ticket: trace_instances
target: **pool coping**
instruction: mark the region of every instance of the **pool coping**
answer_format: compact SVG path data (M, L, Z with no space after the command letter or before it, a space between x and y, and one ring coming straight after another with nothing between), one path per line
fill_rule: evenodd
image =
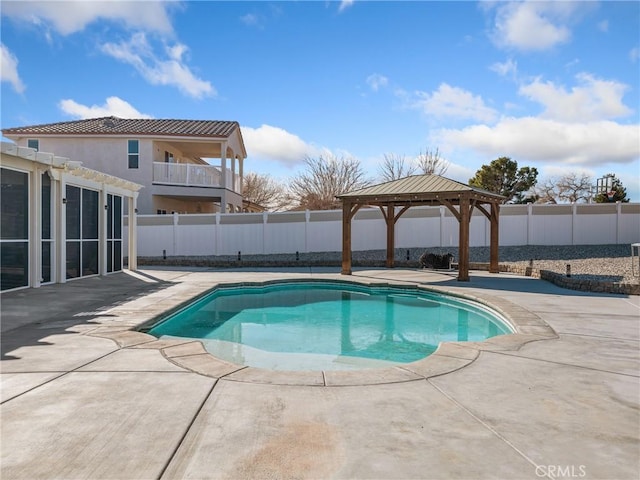
M557 333L537 315L522 307L505 299L483 293L462 291L452 287L419 284L415 282L352 277L347 280L333 276L318 278L292 278L284 276L260 281L251 281L190 284L188 290L179 284L170 287L164 292L171 293L161 301L136 307L126 304L112 310L100 325L82 332L89 336L111 339L124 349L154 349L159 351L165 359L181 368L212 378L241 382L261 384L309 386L359 386L419 381L453 372L472 364L483 351L517 351L529 342L559 338ZM444 294L478 303L496 312L504 318L516 333L497 336L480 342L442 342L433 354L415 362L390 367L340 371L323 370L297 371L281 371L234 364L218 358L208 352L200 341L188 339L159 339L140 330L147 328L161 317L167 316L220 287L263 286L292 282L316 283L321 282L352 284L375 287L397 287Z

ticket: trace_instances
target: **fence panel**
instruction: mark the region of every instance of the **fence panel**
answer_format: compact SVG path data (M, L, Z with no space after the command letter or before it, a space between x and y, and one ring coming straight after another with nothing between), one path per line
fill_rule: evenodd
M323 211L245 214L183 215L138 215L138 255L143 256L179 255L236 255L239 250L244 254L263 254L341 251L342 245L342 211ZM627 244L640 241L640 204L582 204L578 205L505 205L500 208L500 246L534 245ZM402 248L457 247L460 227L457 220L445 207L413 207L396 222L395 247ZM386 249L386 224L379 209L361 209L352 220L352 249L356 251ZM475 211L470 224L470 246L488 246L490 242L490 223L484 215ZM125 244L129 240L125 227Z
M306 252L324 252L341 251L342 247L342 211L311 211L308 216L308 220L306 234Z
M265 245L264 247L265 253L278 253L305 252L305 235L306 223L304 222L286 223L268 223L264 225L265 229Z

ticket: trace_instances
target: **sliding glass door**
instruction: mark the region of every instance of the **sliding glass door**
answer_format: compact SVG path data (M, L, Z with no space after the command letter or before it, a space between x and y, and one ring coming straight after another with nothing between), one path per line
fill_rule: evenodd
M5 290L29 286L29 208L28 204L29 196L29 173L5 168L0 168L1 199L0 230L0 289Z
M69 279L98 274L99 272L98 238L99 226L99 195L98 191L67 185L66 190L66 278Z
M107 196L107 234L106 238L107 242L107 271L108 273L122 270L122 208L123 202L121 196L109 194Z

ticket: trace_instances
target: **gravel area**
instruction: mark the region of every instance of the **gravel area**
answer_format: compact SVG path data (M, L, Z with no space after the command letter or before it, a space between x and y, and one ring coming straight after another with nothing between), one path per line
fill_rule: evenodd
M636 263L636 276L632 276L631 250L629 245L580 245L576 246L524 246L500 247L500 264L521 266L525 267L531 265L531 259L533 268L566 274L567 265L571 266L571 277L578 279L627 283L638 283L640 279L638 275L639 268ZM489 247L471 247L470 252L470 262L489 262ZM457 250L451 252L457 259ZM448 249L442 249L444 253Z
M540 246L501 246L499 256L501 264L527 267L533 259L533 268L565 274L567 264L571 265L571 278L604 282L639 283L638 269L636 269L636 276L632 276L631 251L629 244L619 245L608 245ZM174 264L190 265L199 262L204 264L226 266L238 266L243 264L248 266L267 265L272 266L298 264L314 264L341 265L341 252L294 253L259 255L242 255L239 262L237 256L171 257L167 259ZM395 258L397 266L418 266L418 260L425 251L437 254L451 253L457 261L459 257L457 247L436 247L428 248L396 249ZM353 264L381 264L386 257L386 250L371 250L369 251L354 251L352 255ZM470 262L489 263L489 247L470 247ZM157 258L139 258L139 264L164 263Z

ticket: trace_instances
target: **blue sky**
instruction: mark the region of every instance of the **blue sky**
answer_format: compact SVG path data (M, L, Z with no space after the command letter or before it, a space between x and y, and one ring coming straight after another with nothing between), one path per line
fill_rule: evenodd
M396 2L362 1L234 2L1 1L1 128L106 116L226 120L239 121L249 155L244 170L270 174L284 181L302 168L303 157L329 154L357 157L373 179L385 154L405 155L408 160L428 149L437 149L451 164L446 176L465 182L483 165L500 156L509 156L521 165L539 168L539 181L570 172L587 173L595 179L611 171L621 179L633 201L640 201L640 4L636 2L491 2Z

